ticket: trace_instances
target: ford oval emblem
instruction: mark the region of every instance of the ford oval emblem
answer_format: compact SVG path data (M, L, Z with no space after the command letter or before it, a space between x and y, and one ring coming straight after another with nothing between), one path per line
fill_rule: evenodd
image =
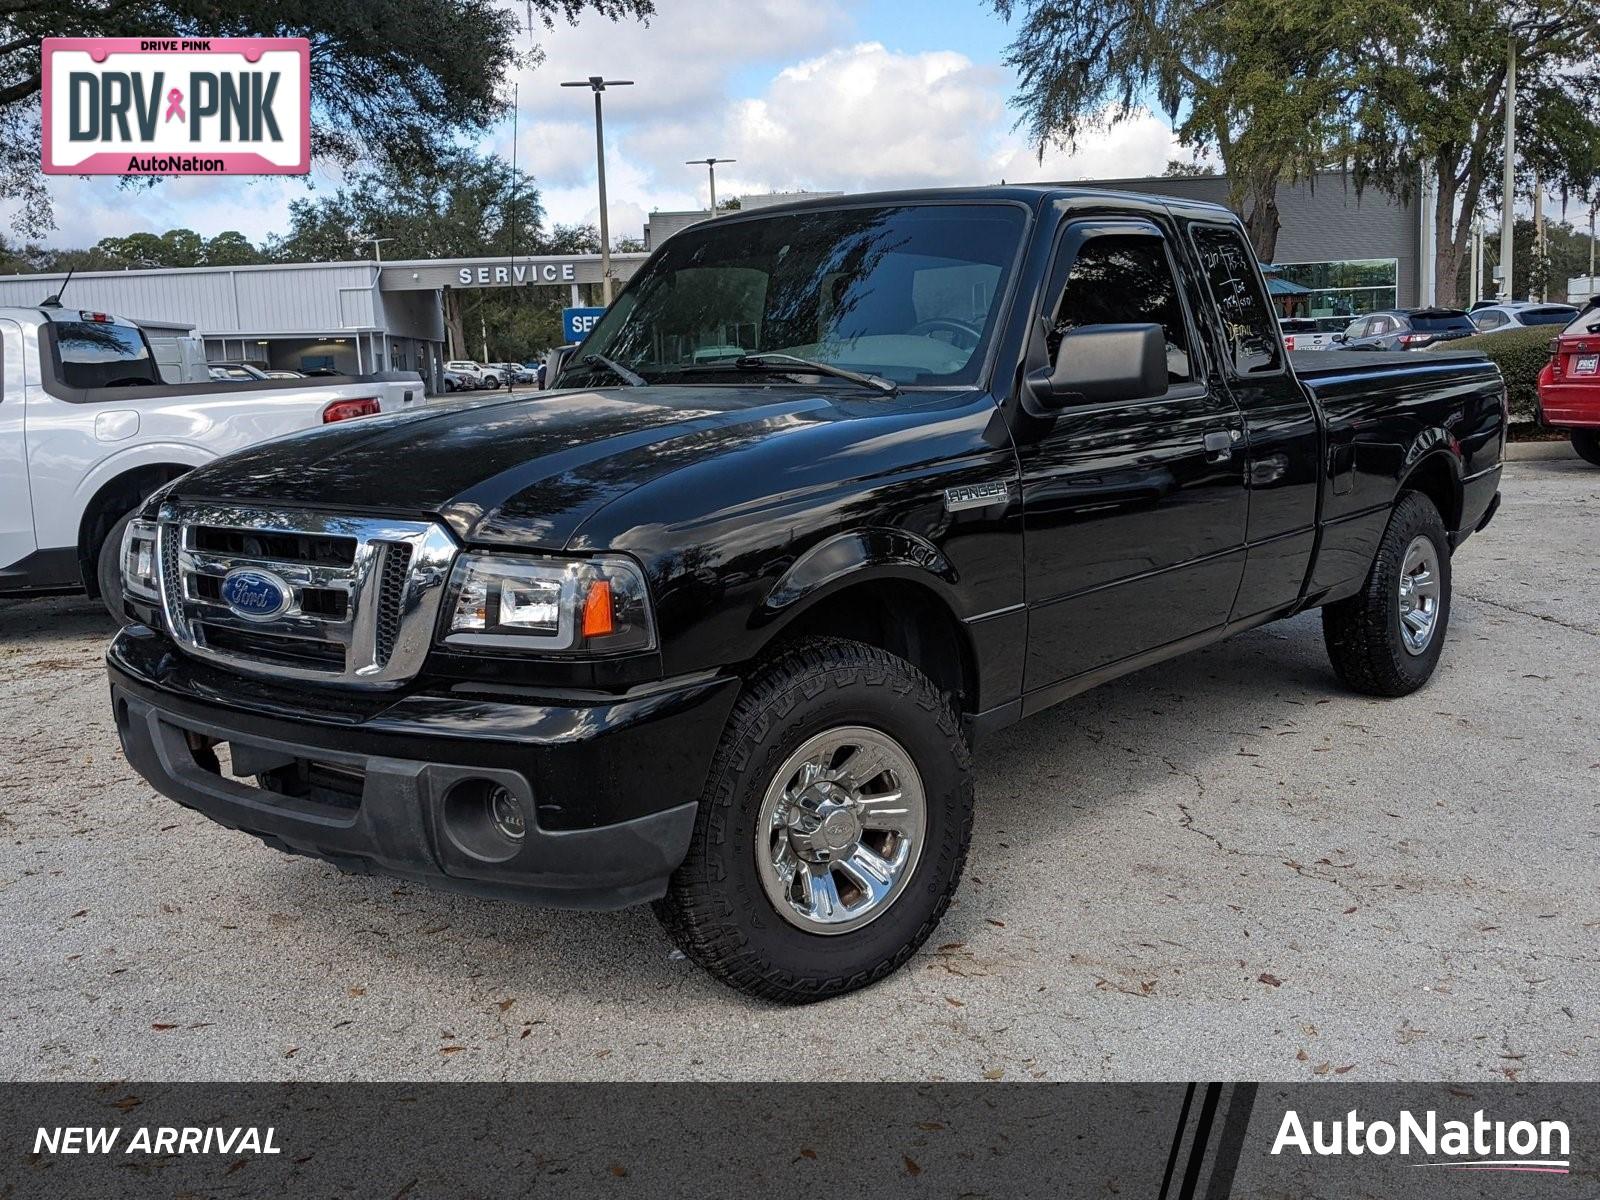
M291 606L292 596L291 588L285 581L273 573L256 568L235 568L224 577L220 590L220 597L237 616L252 620L269 620L278 616Z

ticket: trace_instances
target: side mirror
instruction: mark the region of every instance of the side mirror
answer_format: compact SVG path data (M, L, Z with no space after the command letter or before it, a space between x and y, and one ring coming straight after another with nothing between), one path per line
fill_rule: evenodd
M1343 332L1339 332L1332 334L1331 341L1336 344L1344 344L1347 340L1347 334Z
M1152 399L1167 394L1168 372L1165 332L1160 324L1144 324L1107 324L1078 327L1063 335L1053 368L1032 373L1028 379L1029 388L1041 408L1056 409L1082 403Z

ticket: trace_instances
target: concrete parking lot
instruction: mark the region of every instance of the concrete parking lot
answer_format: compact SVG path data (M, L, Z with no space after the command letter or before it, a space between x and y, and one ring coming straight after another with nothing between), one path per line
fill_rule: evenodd
M0 602L0 1076L13 1079L1095 1079L1152 1078L1583 1080L1600 1069L1600 471L1567 457L1509 465L1501 516L1457 555L1451 638L1435 681L1416 696L1385 702L1345 694L1330 675L1313 613L1092 692L1007 732L978 751L978 820L965 880L947 920L908 969L865 993L795 1011L752 1002L721 988L673 952L647 909L604 915L549 912L443 895L280 855L155 796L119 756L99 661L111 625L87 600Z

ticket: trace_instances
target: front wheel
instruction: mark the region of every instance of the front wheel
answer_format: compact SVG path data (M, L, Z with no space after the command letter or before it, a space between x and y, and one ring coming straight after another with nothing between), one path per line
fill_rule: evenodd
M1570 434L1572 445L1579 456L1592 465L1600 466L1600 430L1592 429L1573 429Z
M1323 608L1324 639L1335 673L1346 686L1366 694L1389 697L1407 695L1426 684L1438 663L1447 631L1451 598L1451 550L1440 514L1428 497L1408 491L1397 501L1369 574L1360 592Z
M824 999L870 985L903 965L934 930L959 882L971 832L973 789L969 751L951 700L910 664L877 648L833 638L800 642L753 677L731 715L701 800L689 852L655 911L684 953L727 984L761 998L797 1004Z

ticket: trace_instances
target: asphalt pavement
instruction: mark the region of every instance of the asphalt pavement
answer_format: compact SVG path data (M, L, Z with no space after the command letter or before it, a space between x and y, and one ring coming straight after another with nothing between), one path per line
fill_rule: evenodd
M121 760L100 662L112 626L99 607L79 598L0 604L0 1079L1066 1080L1139 1079L1588 1080L1600 1073L1600 471L1569 456L1509 464L1500 516L1457 554L1450 640L1434 682L1414 697L1384 702L1342 692L1327 666L1315 613L1274 625L1096 690L1011 729L978 749L978 819L965 880L943 925L907 969L864 993L796 1010L753 1002L722 988L674 953L647 909L580 915L449 896L282 855L157 797Z

